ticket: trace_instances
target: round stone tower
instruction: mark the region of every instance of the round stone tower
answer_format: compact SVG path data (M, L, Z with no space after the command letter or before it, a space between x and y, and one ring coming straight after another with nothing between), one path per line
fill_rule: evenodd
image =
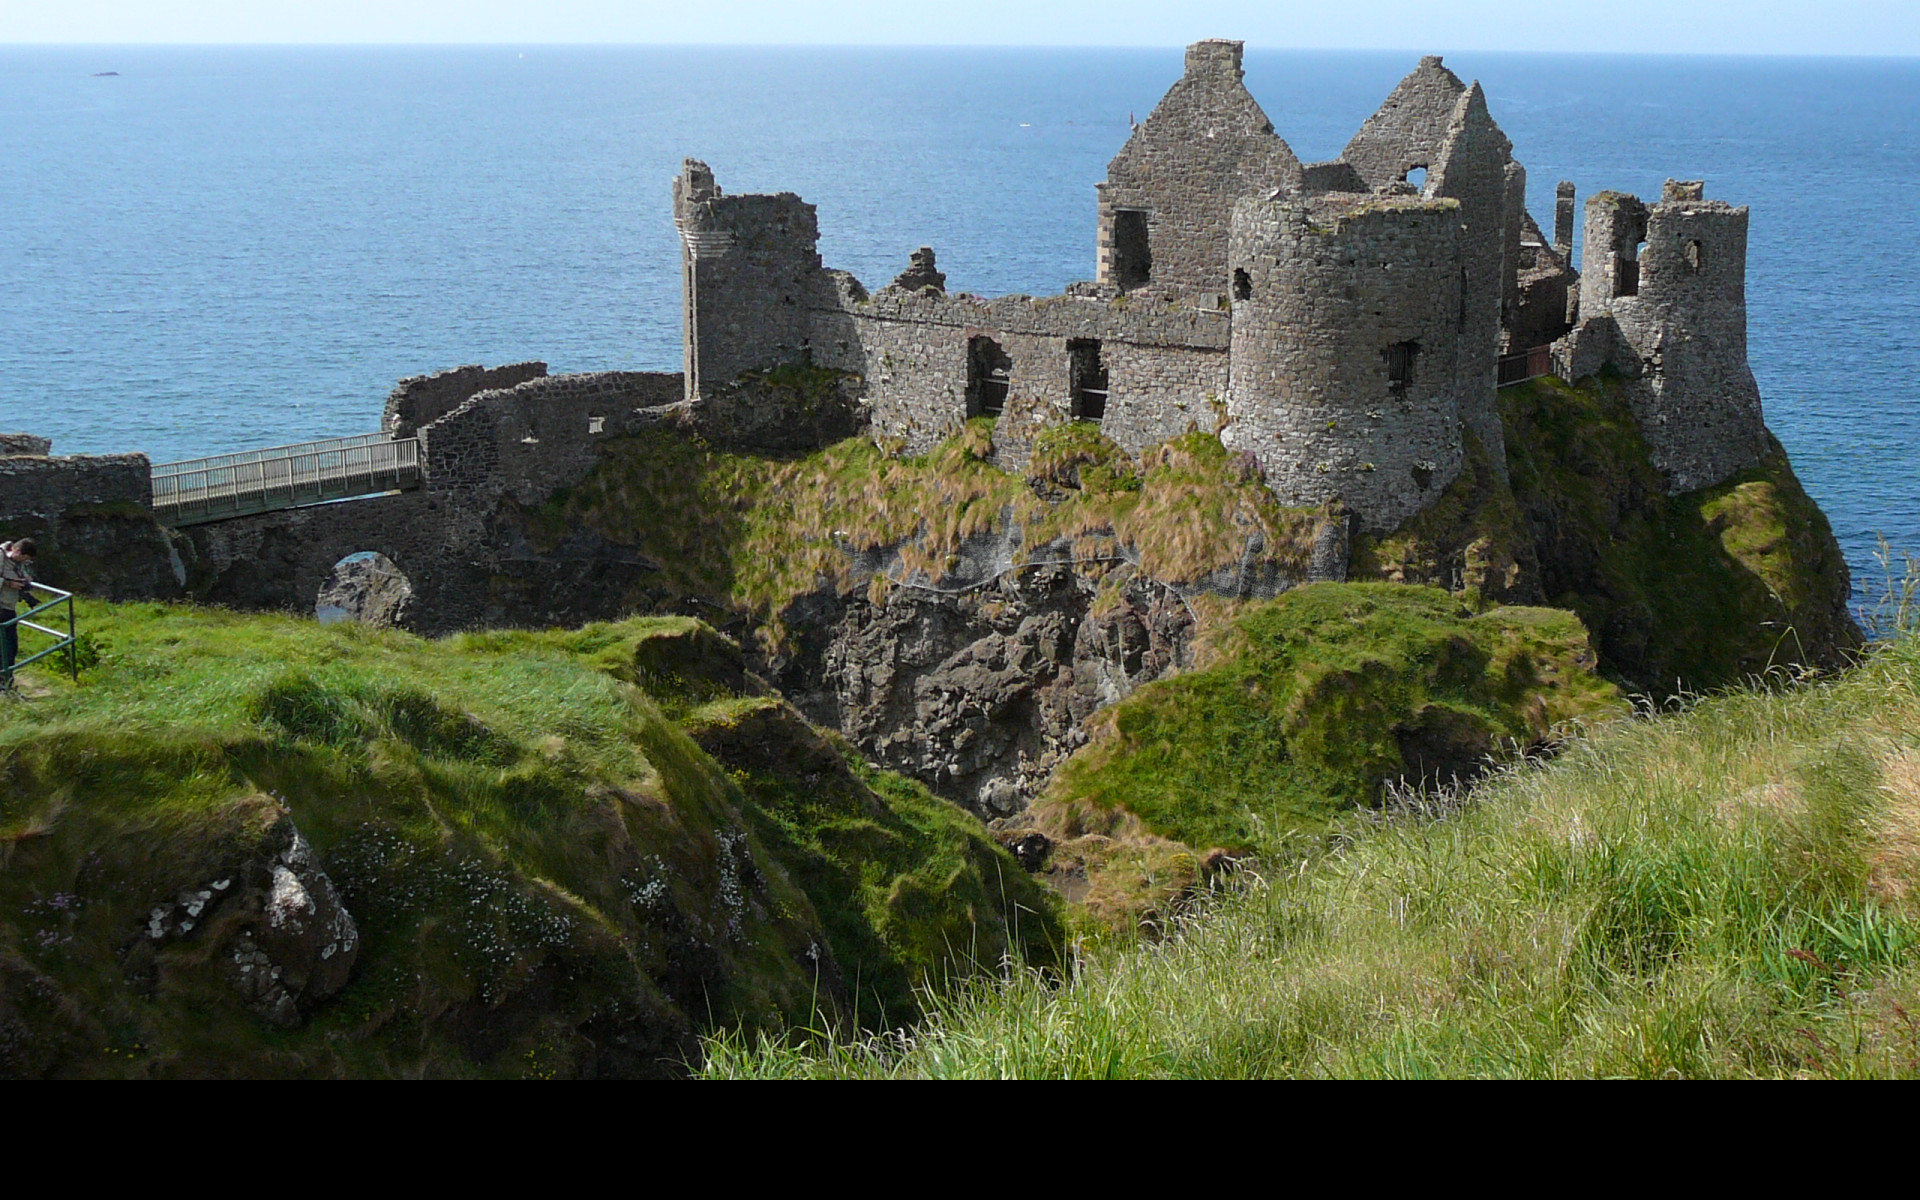
M1455 200L1338 193L1308 198L1242 199L1234 209L1230 239L1229 278L1232 312L1228 445L1255 455L1273 492L1285 504L1310 505L1337 498L1345 501L1366 531L1386 532L1431 503L1459 472L1463 460L1459 371L1464 313L1460 206Z

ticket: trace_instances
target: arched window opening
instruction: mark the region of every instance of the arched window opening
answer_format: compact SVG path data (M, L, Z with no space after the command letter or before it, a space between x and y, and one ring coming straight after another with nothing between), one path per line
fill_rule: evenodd
M970 338L968 343L966 400L968 417L988 416L997 417L1003 413L1010 385L1011 359L996 341L983 335Z

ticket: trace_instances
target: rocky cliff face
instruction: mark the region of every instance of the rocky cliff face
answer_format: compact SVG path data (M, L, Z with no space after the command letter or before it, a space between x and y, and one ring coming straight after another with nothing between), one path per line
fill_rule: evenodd
M947 594L928 588L892 587L877 595L809 596L788 609L787 622L796 645L794 654L770 665L772 681L813 720L839 729L877 763L923 781L937 793L988 819L1017 811L1042 789L1054 767L1085 742L1085 718L1145 683L1188 665L1195 614L1175 590L1138 575L1103 589L1101 576L1068 565L1008 573L987 586Z

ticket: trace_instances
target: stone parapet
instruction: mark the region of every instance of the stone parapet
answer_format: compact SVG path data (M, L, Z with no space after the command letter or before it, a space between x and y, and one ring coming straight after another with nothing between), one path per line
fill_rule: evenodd
M478 365L466 365L430 374L402 378L389 394L384 407L381 428L394 438L412 437L421 428L452 411L478 392L510 387L547 374L547 364L535 360L489 368Z

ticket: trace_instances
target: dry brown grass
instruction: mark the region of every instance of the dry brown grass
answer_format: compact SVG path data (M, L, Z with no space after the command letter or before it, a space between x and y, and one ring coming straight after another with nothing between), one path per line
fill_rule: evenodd
M1887 757L1881 764L1882 781L1880 788L1886 799L1873 821L1871 846L1868 853L1869 891L1884 904L1912 909L1920 900L1920 752L1906 748Z

